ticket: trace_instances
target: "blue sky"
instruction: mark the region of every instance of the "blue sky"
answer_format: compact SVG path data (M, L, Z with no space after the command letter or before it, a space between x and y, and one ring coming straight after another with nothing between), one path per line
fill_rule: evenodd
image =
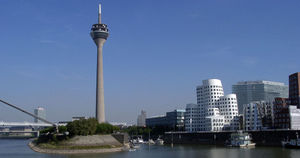
M148 116L163 114L176 108L184 108L186 103L196 103L195 87L201 84L203 79L214 78L221 79L226 93L231 93L231 85L239 81L254 80L267 80L283 82L287 84L289 74L299 71L300 33L300 1L252 0L191 0L187 1L171 0L157 0L147 1L133 0L129 1L119 0L91 0L87 1L81 0L33 0L29 1L21 0L0 0L0 7L0 74L0 98L31 111L38 106L46 107L48 119L53 121L64 120L70 120L72 116L94 116L95 104L96 47L89 35L91 25L97 22L97 3L102 2L102 22L108 24L110 31L110 36L104 46L104 77L106 113L108 121L135 123L137 115L142 109L146 110ZM2 104L0 108L0 120L9 121L31 121L31 118Z

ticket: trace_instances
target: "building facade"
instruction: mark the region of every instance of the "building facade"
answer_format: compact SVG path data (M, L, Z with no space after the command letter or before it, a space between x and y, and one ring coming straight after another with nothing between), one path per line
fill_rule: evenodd
M196 92L197 90L197 105L193 104L187 104L186 109L186 113L185 130L190 132L203 131L213 131L234 130L238 130L239 128L238 106L237 105L236 94L231 94L224 96L222 84L219 79L210 79L208 80L203 80L203 85L197 87Z
M244 130L248 131L249 130L256 130L269 129L273 128L273 103L271 102L260 101L258 102L251 102L250 104L246 104L244 107L243 113L244 119Z
M169 112L166 113L166 115L150 117L151 118L146 118L146 127L152 127L150 128L156 127L160 127L166 129L164 130L175 131L183 131L184 129L184 124L185 110L181 110L177 109L176 110Z
M274 123L274 128L277 129L289 129L290 127L290 119L289 110L289 106L291 102L290 102L289 98L275 98L274 105L273 104L274 119L273 117Z
M289 98L291 102L291 105L296 105L298 109L299 107L300 109L300 89L299 85L300 79L300 74L298 71L297 73L291 74L289 77Z
M283 83L278 82L266 81L246 81L244 82L239 82L236 84L232 86L232 90L237 96L239 108L239 113L242 114L243 112L243 106L250 103L254 101L266 101L271 102L275 100L273 99L277 97L281 97L285 98L288 97L288 86Z
M146 121L145 123L146 119L146 111L142 110L140 115L138 115L137 120L137 126L141 127L145 127L146 125Z
M34 110L34 114L39 117L45 119L46 119L46 112L44 108L40 107L39 107L35 109ZM34 122L37 123L44 123L44 122L35 118L34 117Z
M199 109L200 111L199 105L191 103L186 105L185 120L184 118L185 124L185 131L191 132L196 131L198 130L200 121L199 115L200 113Z
M185 112L186 112L185 110L177 109L176 110L169 112L166 113L166 117L169 125L177 131L183 131L184 129Z
M289 106L290 123L290 129L295 130L299 130L300 128L300 109L297 109L297 106Z

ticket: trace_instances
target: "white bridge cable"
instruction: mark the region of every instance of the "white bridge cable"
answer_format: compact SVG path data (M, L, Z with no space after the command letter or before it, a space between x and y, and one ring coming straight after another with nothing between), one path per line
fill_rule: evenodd
M22 112L35 118L45 123L50 124L56 127L57 127L57 124L51 122L43 118L37 116L29 112L27 112L27 111L20 108L14 105L4 101L0 99L0 103L1 102L5 104L18 110Z

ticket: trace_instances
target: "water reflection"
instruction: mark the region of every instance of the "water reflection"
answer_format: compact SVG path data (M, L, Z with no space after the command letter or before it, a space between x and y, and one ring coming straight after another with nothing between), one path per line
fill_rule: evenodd
M63 155L59 155L43 154L34 152L27 147L28 140L6 140L0 139L0 157L7 158L5 157L14 158L283 158L298 158L300 154L300 150L294 149L286 149L278 147L259 147L247 149L239 148L229 148L216 146L202 145L176 145L175 144L173 148L167 145L163 146L148 145L144 145L139 149L134 152L121 152L115 153L95 154Z

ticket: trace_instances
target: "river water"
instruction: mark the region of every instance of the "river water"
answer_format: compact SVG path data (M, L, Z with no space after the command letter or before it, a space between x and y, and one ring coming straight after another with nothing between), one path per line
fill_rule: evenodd
M31 150L27 145L29 140L0 139L0 158L300 158L300 149L286 149L279 147L258 147L249 149L231 148L215 146L201 145L174 145L173 148L167 145L163 146L150 146L144 145L139 149L133 152L121 152L115 153L95 154L73 155L57 155L45 154L37 153Z

